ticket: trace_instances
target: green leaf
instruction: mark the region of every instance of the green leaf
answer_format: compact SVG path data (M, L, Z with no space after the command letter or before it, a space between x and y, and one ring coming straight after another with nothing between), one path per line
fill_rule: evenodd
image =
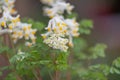
M67 13L66 18L74 18L78 17L78 14L74 12L70 13L72 14L68 14Z
M7 47L3 46L1 47L0 48L0 53L2 53L8 51L10 49Z
M111 73L114 74L112 73L120 74L120 57L119 57L113 61L112 66L110 70Z
M97 44L97 45L89 49L89 50L91 54L91 56L89 56L93 59L97 59L96 58L100 57L104 58L105 56L105 49L108 47L106 45L102 44Z
M92 20L87 20L83 19L85 20L80 21L80 27L79 32L82 34L87 34L87 35L91 33L91 29L93 28L93 24Z

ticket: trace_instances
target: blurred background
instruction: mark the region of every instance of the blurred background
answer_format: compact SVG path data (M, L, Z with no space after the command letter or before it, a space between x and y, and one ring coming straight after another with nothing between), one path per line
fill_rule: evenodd
M104 60L99 60L95 62L107 62L108 64L117 57L120 56L120 0L66 0L68 1L75 6L75 13L76 11L79 15L79 19L89 19L93 20L94 24L94 30L93 28L92 33L89 37L88 35L87 38L90 44L99 43L105 43L108 47L106 52L107 54L107 58ZM41 5L40 0L16 0L16 9L21 16L21 17L25 17L32 18L37 21L42 21L42 18L39 16L43 14L42 7L42 3ZM3 61L5 60L0 60ZM114 80L113 78L112 80Z

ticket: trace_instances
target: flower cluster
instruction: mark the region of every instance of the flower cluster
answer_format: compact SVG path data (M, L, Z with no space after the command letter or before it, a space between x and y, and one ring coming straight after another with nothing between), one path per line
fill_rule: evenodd
M25 38L25 40L29 40L26 42L26 46L33 46L31 45L35 44L35 40L36 40L35 34L37 30L35 29L30 28L32 27L32 25L27 23L22 23L20 20L20 15L15 16L11 15L14 13L10 11L13 10L15 0L2 0L1 3L1 4L5 4L1 7L3 7L2 17L0 19L0 32L2 32L2 31L7 29L7 32L11 33L12 36L11 36L13 40L14 44L15 43L20 39ZM30 40L33 42L28 42ZM16 13L15 11L14 15Z
M53 32L58 34L63 33L65 33L67 29L67 26L65 22L64 23L64 18L61 16L57 16L53 18L52 18L49 22L47 27L45 29L49 31L45 34L46 36Z
M51 37L46 38L44 41L44 43L48 44L49 46L55 49L60 49L61 51L65 51L66 52L68 48L66 44L68 43L68 39L64 38L61 37L64 37L64 35L60 34L55 33L57 34L54 33L49 36Z
M0 12L4 11L2 10L7 10L8 11L12 14L16 14L17 12L14 8L14 6L15 0L0 0Z
M45 15L49 16L51 18L49 22L47 27L45 29L49 31L44 34L42 34L42 36L44 39L44 43L48 44L51 47L55 49L60 49L62 51L67 51L68 47L67 44L71 47L73 47L73 37L78 37L79 35L79 25L75 18L71 19L65 19L62 15L66 10L68 13L72 13L71 12L74 7L75 6L70 5L70 3L67 3L63 0L43 0L45 1L41 1L45 4L49 4L47 5L51 6L51 8L45 7L44 9L43 7ZM64 35L65 36L60 36L60 35ZM64 41L64 45L63 43ZM61 40L62 39L64 40Z
M65 1L61 0L45 0L41 2L46 3L50 5L52 7L44 7L44 14L51 18L55 17L57 15L61 15L66 11L68 11L66 12L70 14L72 10L72 9L75 7L69 4L71 3L66 3Z

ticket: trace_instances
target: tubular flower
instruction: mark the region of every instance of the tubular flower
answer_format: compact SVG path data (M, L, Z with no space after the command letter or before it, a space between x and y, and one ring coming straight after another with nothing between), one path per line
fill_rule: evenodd
M37 30L36 29L32 29L31 26L33 25L25 23L18 22L15 24L15 28L12 29L12 37L15 44L18 40L19 39L23 38L24 36L25 40L31 40L32 42L31 43L32 45L31 46L34 44L35 44L36 40L35 34ZM26 45L27 44L29 43L27 41L25 45L27 46L31 47L30 46L31 45Z
M42 36L44 39L50 35L54 33L57 34L65 34L66 30L67 30L67 26L65 22L64 23L64 18L60 16L55 16L57 17L52 18L49 22L47 27L44 29L48 30L48 32L44 34L42 34Z
M19 18L19 15L18 15L15 17L12 16L9 11L5 11L4 10L3 15L0 19L0 27L5 28L7 28L7 24L10 23L16 23L13 21L16 21L17 22Z
M66 34L68 37L69 35L69 46L72 47L73 47L72 37L78 37L80 35L78 31L79 31L79 25L76 21L75 19L66 19L65 22L68 28Z
M62 15L66 10L68 14L69 13L70 14L72 10L72 9L75 7L69 4L71 3L66 3L66 2L61 0L57 0L51 5L51 9L50 7L47 7L43 8L44 12L44 14L51 18L57 15Z

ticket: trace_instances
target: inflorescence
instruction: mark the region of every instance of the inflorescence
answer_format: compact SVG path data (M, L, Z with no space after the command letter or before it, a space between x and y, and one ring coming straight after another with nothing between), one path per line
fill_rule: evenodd
M62 51L67 51L69 45L71 47L75 46L73 44L73 37L78 37L80 35L78 31L79 31L79 23L75 21L77 20L75 18L69 19L65 19L63 15L65 12L65 11L69 14L71 14L72 10L73 10L74 6L69 3L68 3L63 0L41 0L42 3L48 5L48 7L44 7L43 9L44 11L44 15L49 16L47 17L51 18L49 22L47 27L45 29L49 32L47 32L43 34L42 35L43 39L44 37L44 43L48 44L51 47L55 49L60 49Z
M20 39L24 38L24 39L28 41L26 42L25 45L30 47L31 46L34 44L35 44L36 40L35 34L37 30L36 29L32 29L32 25L27 23L22 23L20 19L20 15L17 15L17 12L14 8L14 6L15 0L2 0L0 1L1 7L0 5L0 10L2 14L2 17L0 19L0 34L4 33L2 32L6 33L10 33L13 41L15 43ZM31 41L30 43L29 41L30 39Z

